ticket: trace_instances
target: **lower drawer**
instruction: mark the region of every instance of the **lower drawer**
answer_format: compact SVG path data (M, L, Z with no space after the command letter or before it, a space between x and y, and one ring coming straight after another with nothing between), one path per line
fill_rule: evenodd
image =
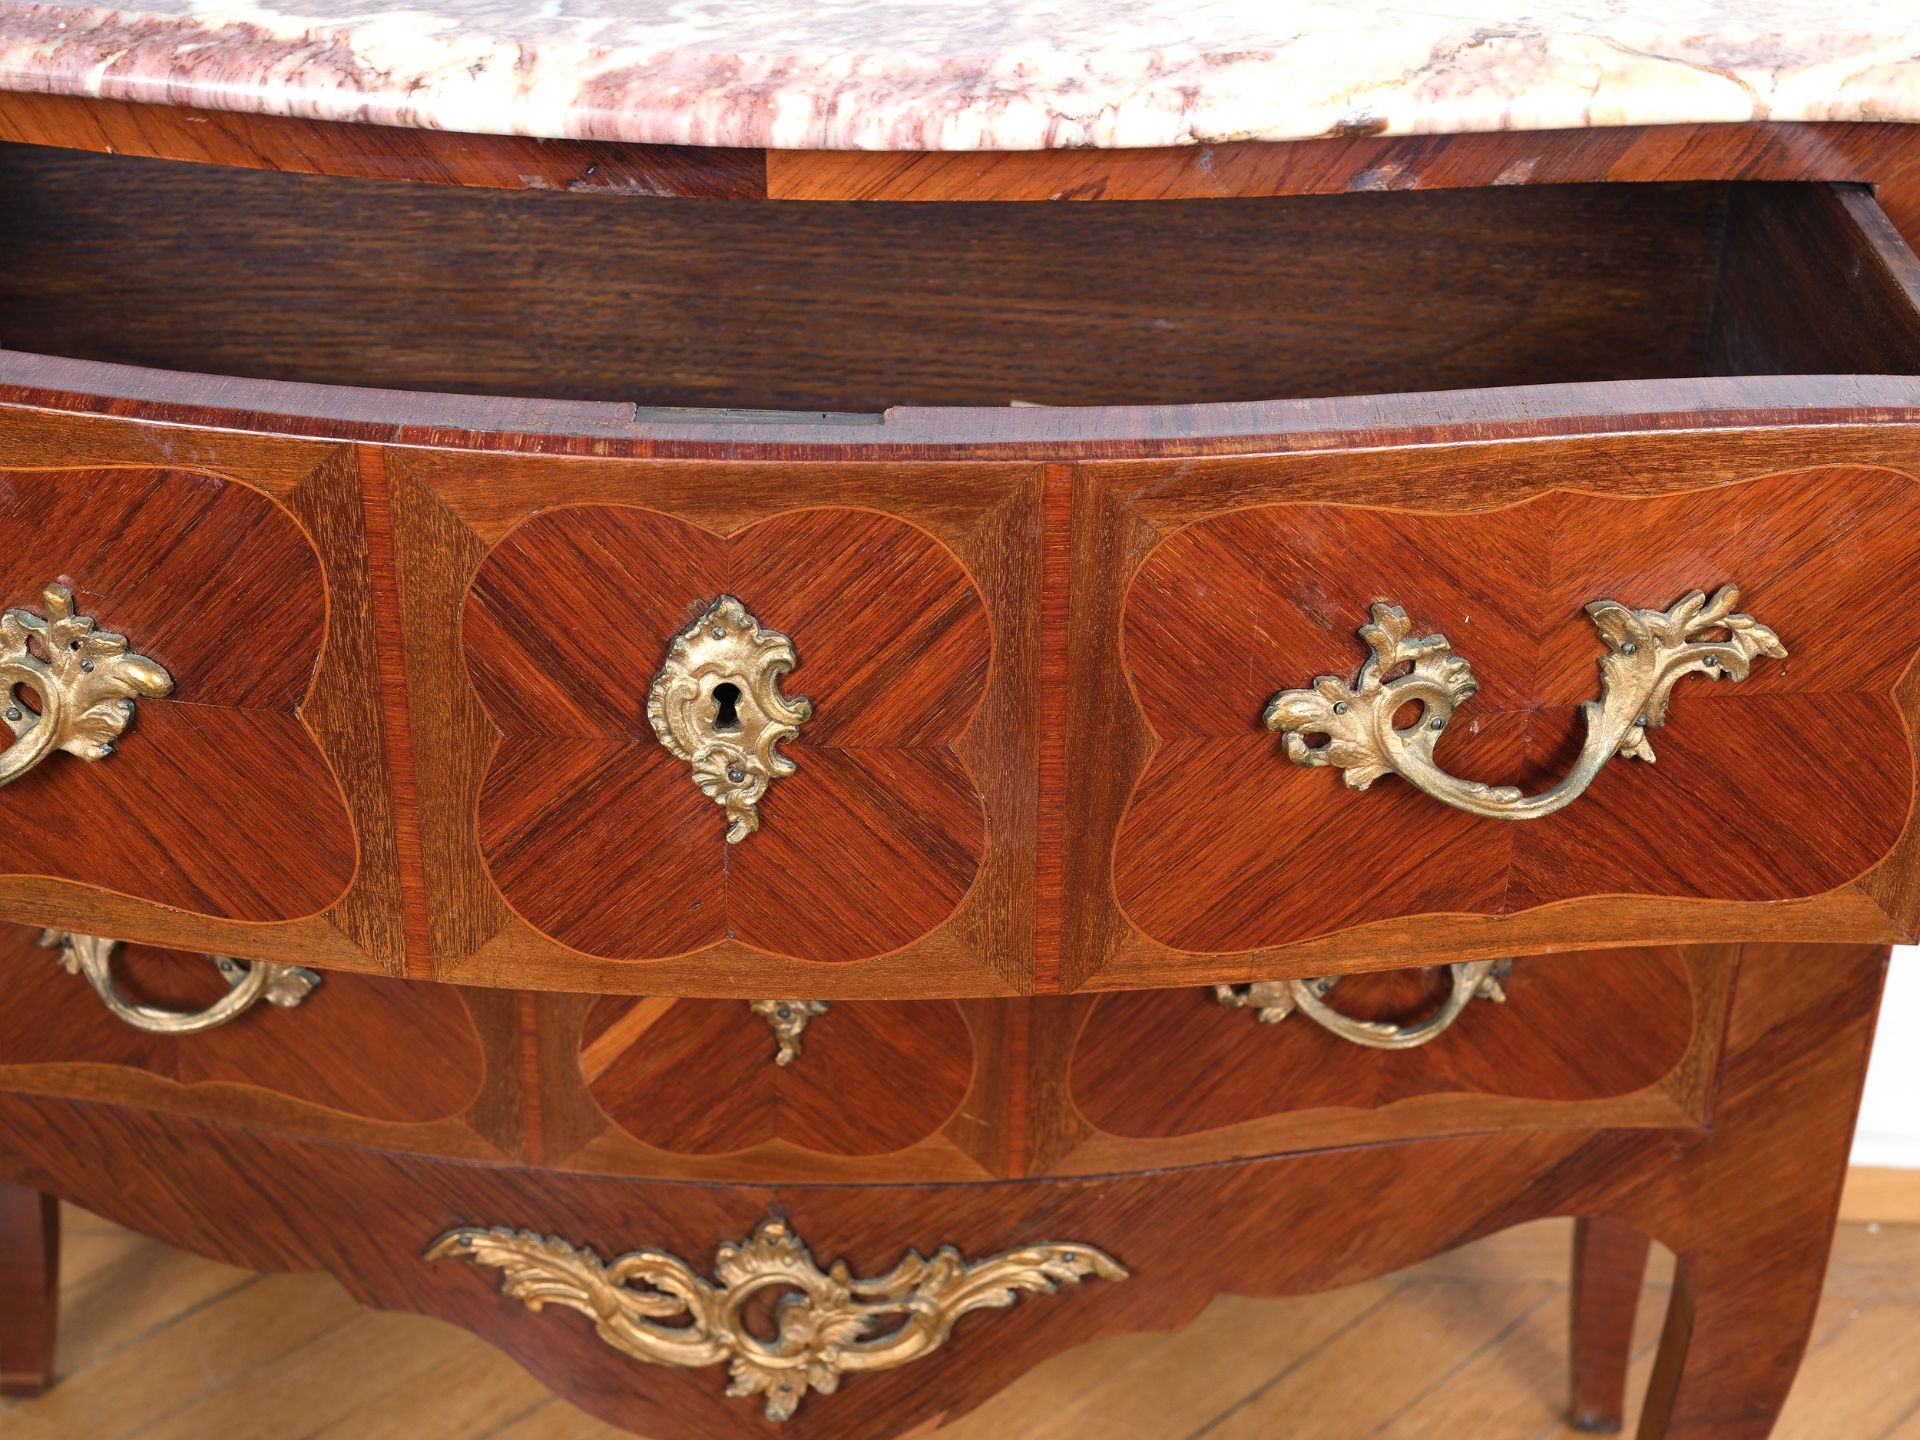
M17 978L0 1021L0 1088L101 1099L316 1136L390 1141L404 1126L409 1147L439 1153L519 1152L566 1169L736 1181L942 1179L1125 1171L1466 1131L1700 1127L1710 1116L1715 1061L1740 960L1735 947L1643 948L1238 987L1192 987L1056 999L830 1003L798 996L746 1001L517 994L311 972L10 927L0 939L0 967Z

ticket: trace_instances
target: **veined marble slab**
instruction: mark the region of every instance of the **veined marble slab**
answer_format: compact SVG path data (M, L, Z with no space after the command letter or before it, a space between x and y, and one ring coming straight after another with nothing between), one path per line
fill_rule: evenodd
M894 150L955 150L1154 146L1357 133L1420 133L1755 120L1920 120L1920 0L1462 0L1449 4L1315 0L421 0L413 7L373 0L130 0L123 6L0 0L0 88L465 131L681 144Z

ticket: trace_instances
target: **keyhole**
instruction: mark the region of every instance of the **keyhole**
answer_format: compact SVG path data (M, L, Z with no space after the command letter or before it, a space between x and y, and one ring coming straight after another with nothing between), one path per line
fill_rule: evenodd
M738 715L739 687L731 682L724 682L714 687L712 697L716 705L714 721L716 730L723 733L736 733L741 729Z

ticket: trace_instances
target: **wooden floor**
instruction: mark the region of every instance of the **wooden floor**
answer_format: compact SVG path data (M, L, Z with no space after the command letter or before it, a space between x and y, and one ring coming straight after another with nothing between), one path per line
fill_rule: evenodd
M1325 1295L1272 1302L1222 1297L1183 1334L1116 1337L1056 1358L941 1435L942 1440L1261 1440L1552 1440L1577 1433L1562 1424L1569 1227L1560 1221L1516 1229L1398 1275ZM252 1274L185 1255L73 1210L69 1216L60 1383L43 1398L0 1405L0 1440L592 1440L624 1436L560 1402L482 1342L434 1320L359 1311L330 1278ZM1843 1225L1813 1345L1775 1440L1920 1440L1920 1216L1909 1181L1890 1195L1892 1221ZM1671 1267L1663 1255L1656 1260L1636 1337L1636 1376L1645 1377Z

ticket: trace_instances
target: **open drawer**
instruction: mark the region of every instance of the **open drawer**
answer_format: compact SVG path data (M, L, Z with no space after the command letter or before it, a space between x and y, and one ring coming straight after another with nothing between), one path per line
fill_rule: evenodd
M74 865L66 889L0 882L6 916L200 949L521 986L648 994L937 996L1313 975L1538 949L1745 937L1883 940L1911 933L1913 746L1900 688L1920 637L1900 583L1920 559L1916 262L1864 189L1805 184L1596 185L1145 204L877 204L668 200L379 184L0 147L0 468L83 467L99 495L163 456L287 508L317 551L331 632L313 682L333 703L294 710L337 777L352 830L296 902L231 904L204 874L161 897L162 856L129 885ZM1611 599L1632 618L1729 585L1772 641L1708 611L1665 712L1610 736L1577 801L1523 820L1459 808L1394 774L1353 790L1338 770L1294 764L1265 718L1276 695L1357 672L1374 603L1401 606L1411 639L1444 633L1479 690L1388 712L1452 776L1535 793L1575 766L1609 649L1581 607ZM672 644L726 595L795 656L779 693L812 702L780 746L792 769L747 777L705 731L676 751L648 704ZM687 712L717 727L756 676L703 671ZM22 572L55 562L38 530L0 510ZM85 597L105 627L133 603L116 581ZM246 806L180 821L245 834ZM111 926L86 913L89 889L118 892ZM178 689L146 709L190 702L192 666L171 665ZM751 825L728 796L753 781Z
M1284 408L1287 432L1270 456L1096 467L1109 552L1126 555L1092 672L1118 677L1099 752L1118 758L1111 790L1086 802L1082 830L1109 838L1107 907L1092 909L1070 984L1136 984L1196 965L1279 977L1638 939L1909 937L1912 933L1913 663L1920 624L1904 590L1920 559L1920 503L1911 375L1920 361L1915 258L1863 188L1732 187L1701 292L1667 314L1677 379L1400 395ZM1574 330L1563 343L1586 356L1590 338Z

